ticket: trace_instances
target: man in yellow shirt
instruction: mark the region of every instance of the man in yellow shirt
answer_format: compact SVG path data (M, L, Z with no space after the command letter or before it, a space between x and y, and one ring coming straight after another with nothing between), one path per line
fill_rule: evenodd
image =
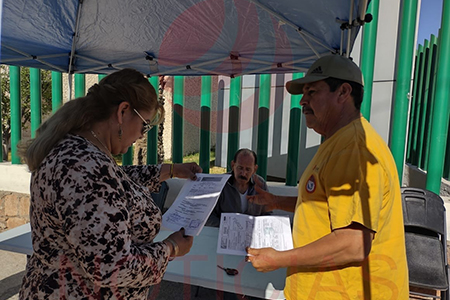
M323 142L299 181L298 198L277 196L261 190L254 196L249 196L251 202L268 205L267 209L282 209L295 212L293 227L294 250L278 251L271 248L248 249L248 259L258 271L266 272L284 267L288 268L284 294L287 299L364 299L369 300L408 299L409 291L400 187L395 164L390 151L383 140L360 114L360 107L363 97L363 80L361 70L350 59L336 54L319 58L311 67L305 77L288 82L286 88L292 94L303 94L301 101L306 124L324 137Z

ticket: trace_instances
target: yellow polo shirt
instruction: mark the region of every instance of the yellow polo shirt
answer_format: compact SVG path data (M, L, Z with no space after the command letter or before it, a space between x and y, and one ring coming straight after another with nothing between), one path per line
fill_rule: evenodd
M292 267L288 268L284 293L287 299L293 300L306 299L346 299L389 300L408 299L409 290L400 187L396 167L390 151L382 139L365 119L361 117L342 128L320 146L315 156L300 179L293 228L294 247L301 247L319 239L337 229L349 226L353 222L360 223L375 233L370 254L364 262L358 265L331 268L325 265L315 269L308 269Z

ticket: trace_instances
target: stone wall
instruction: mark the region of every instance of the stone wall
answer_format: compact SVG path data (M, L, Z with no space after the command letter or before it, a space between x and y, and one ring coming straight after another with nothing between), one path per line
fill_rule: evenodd
M0 191L0 232L22 225L29 222L29 216L30 196L27 194L18 193L6 191Z

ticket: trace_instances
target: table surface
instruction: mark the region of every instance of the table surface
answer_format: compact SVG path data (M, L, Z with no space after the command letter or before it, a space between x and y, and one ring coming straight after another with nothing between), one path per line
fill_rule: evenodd
M217 254L218 228L210 227L204 227L199 236L194 237L194 243L189 253L170 262L163 279L170 281L183 283L200 286L212 289L226 291L234 293L269 299L284 299L283 290L285 282L286 273L286 269L279 269L275 271L266 273L257 272L250 263L245 263L245 256ZM28 223L4 232L0 234L0 249L28 255L33 253L31 238L30 224ZM217 265L229 268L234 268L238 270L239 274L235 276L229 276L224 271L217 267ZM161 241L173 232L172 231L162 230L154 241Z

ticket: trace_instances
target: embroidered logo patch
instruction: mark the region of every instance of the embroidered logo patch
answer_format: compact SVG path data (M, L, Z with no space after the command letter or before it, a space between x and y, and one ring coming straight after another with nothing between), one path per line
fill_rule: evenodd
M322 74L323 72L321 68L321 66L316 67L314 70L313 70L309 73L311 74Z
M309 193L313 193L315 191L316 187L316 185L314 175L311 175L311 176L308 180L305 187L307 192Z

